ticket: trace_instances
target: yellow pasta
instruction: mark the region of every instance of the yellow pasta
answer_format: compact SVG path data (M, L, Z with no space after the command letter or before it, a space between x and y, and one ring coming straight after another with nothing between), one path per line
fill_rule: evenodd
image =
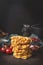
M13 55L15 58L19 58L26 59L30 57L31 57L32 53L31 49L29 48L30 46L31 41L32 42L31 38L27 37L19 36L12 36L11 39L11 46L13 47L12 52L13 50Z

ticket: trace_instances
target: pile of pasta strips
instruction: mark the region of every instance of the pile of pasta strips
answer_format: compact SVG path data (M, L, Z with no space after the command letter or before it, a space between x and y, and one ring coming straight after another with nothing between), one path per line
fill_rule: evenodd
M12 48L13 54L13 56L16 58L26 59L31 57L32 56L32 52L30 48L29 49L30 45L31 41L32 42L31 38L27 37L19 36L12 36L11 39L11 45L13 49Z

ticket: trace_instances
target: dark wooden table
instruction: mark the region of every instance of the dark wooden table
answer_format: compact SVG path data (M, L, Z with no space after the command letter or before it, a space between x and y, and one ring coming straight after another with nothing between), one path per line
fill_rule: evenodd
M2 53L0 53L0 65L43 65L43 52L40 52L36 53L30 58L26 60L21 59L17 59L12 56L13 55L9 55ZM43 50L42 49L42 51L43 51Z

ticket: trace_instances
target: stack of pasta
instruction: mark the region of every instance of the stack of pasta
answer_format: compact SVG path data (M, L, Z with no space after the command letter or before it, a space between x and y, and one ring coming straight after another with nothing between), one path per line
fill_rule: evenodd
M20 36L12 36L11 39L11 46L13 47L12 52L13 50L13 55L15 58L19 58L26 59L32 56L32 52L30 48L29 49L30 45L31 41L32 42L31 38Z

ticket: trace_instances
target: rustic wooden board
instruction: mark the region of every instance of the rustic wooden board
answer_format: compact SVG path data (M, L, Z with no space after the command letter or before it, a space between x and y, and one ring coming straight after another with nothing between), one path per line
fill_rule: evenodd
M0 65L43 65L43 54L37 54L34 56L33 56L30 58L26 60L21 59L17 59L12 56L13 55L9 55L2 53L0 53Z

